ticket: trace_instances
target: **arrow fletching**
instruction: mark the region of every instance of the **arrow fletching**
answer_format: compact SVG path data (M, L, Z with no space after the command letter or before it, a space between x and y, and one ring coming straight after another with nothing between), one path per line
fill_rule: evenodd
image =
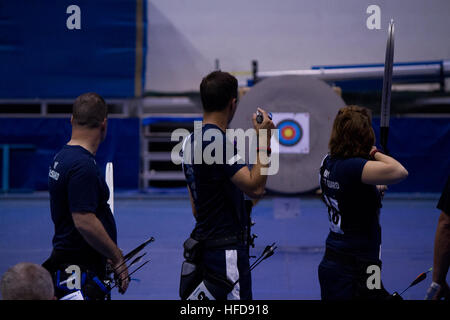
M150 243L154 241L155 240L154 237L150 237L150 238L140 245L128 253L124 256L124 260L126 261L130 259L134 256L144 248Z
M418 275L414 281L399 295L402 295L407 290L413 286L414 286L426 279L428 273L432 271L432 267L425 272L422 273Z

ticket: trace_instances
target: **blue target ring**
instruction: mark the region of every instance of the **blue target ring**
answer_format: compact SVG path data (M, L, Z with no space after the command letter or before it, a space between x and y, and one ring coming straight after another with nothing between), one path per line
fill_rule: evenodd
M279 130L279 143L284 146L293 146L300 142L303 136L303 131L299 123L293 120L283 120L276 126Z

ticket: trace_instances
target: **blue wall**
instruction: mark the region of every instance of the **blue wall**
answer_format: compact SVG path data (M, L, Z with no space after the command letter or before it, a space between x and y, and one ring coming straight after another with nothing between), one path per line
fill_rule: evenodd
M442 192L446 180L450 172L450 117L434 118L422 118L400 117L398 118L391 118L388 144L388 148L392 156L402 163L408 171L409 175L407 179L399 184L390 186L389 189L392 192ZM374 118L373 125L376 135L378 141L379 139L379 118Z
M130 97L135 96L136 46L136 1L130 0L60 0L56 1L44 0L37 1L16 0L12 1L0 1L0 98L74 98L85 92L94 91L107 98ZM80 8L81 28L69 30L66 26L66 20L72 15L65 12L70 5L76 5ZM141 74L143 83L145 66L142 66ZM143 39L143 51L145 55L145 33ZM146 18L144 13L144 30Z
M48 119L18 118L0 118L0 144L10 143L27 144L32 144L36 146L35 151L25 150L12 151L10 159L10 188L22 188L38 190L47 190L48 168L55 154L60 150L62 146L70 140L71 128L69 119L52 118ZM112 161L114 165L114 186L118 189L137 189L139 173L139 127L139 119L135 118L126 119L109 119L106 140L101 144L96 156L97 161L103 172L107 161Z

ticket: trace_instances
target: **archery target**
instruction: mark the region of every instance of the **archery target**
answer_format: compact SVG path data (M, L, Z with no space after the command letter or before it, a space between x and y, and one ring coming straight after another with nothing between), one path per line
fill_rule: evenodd
M271 144L274 150L278 150L279 153L292 153L305 154L309 153L309 113L272 113L272 119L276 127L279 131L277 137L272 137Z
M280 194L295 194L313 191L319 187L318 179L320 164L323 158L328 151L328 142L330 137L332 124L339 108L345 106L344 101L333 90L329 85L322 81L312 77L292 75L265 78L253 86L241 99L229 128L239 128L245 130L252 128L252 116L256 111L258 107L272 113L272 119L280 131L278 142L271 139L272 156L279 156L279 168L276 174L268 176L266 189ZM253 151L257 147L249 143L243 151L246 161L250 162L248 157L251 147Z

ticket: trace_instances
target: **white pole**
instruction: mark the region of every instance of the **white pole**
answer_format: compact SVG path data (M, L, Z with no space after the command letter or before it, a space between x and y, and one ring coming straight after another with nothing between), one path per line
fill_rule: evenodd
M111 211L113 214L114 216L114 191L113 172L113 164L112 162L108 162L106 165L106 170L105 175L106 183L109 189L110 194L109 197L108 203L111 209Z

